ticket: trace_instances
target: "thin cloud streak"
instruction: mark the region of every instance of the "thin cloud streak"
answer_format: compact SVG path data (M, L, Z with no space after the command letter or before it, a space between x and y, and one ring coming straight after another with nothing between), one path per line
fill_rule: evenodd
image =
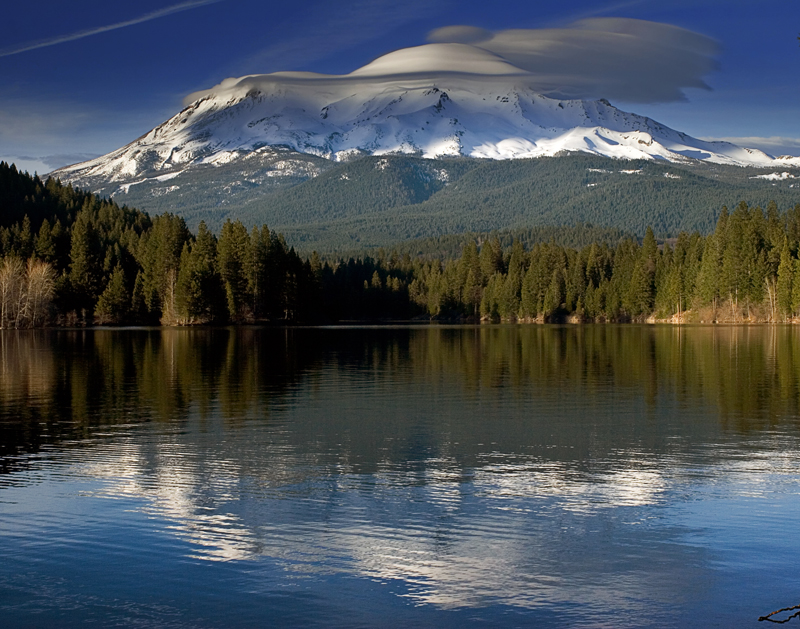
M38 156L18 156L19 160L34 161L39 161L46 165L49 169L55 169L63 166L94 159L101 156L99 153L68 153L61 154Z
M724 141L750 148L756 148L775 156L782 155L800 156L800 138L773 136L768 137L752 136L741 137L741 136L732 137L703 137L699 139L710 141Z
M646 3L646 0L628 0L625 1L607 5L591 10L575 14L570 18L570 21L574 22L585 19L600 16L606 15L610 13L615 13L621 10Z
M62 36L32 43L16 48L0 51L0 57L6 57L29 51L56 45L123 28L158 19L172 14L220 2L224 0L191 0L176 5L148 13L140 17L113 24L85 30Z

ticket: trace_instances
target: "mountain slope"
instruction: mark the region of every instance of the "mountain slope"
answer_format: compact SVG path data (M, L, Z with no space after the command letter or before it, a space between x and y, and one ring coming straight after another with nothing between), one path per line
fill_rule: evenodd
M556 155L566 152L583 152L622 159L659 159L679 163L694 159L715 163L759 166L800 165L800 158L774 158L762 152L723 142L705 142L674 130L648 118L619 110L606 101L559 100L548 98L506 76L503 83L445 76L372 81L365 68L350 74L351 80L327 85L324 80L281 75L250 76L201 96L177 115L130 144L101 158L57 170L53 174L71 183L97 190L111 182L123 184L156 178L162 181L188 168L239 162L246 169L246 160L269 161L278 147L339 162L357 155L411 154L428 158L461 156L495 159L514 159Z
M649 225L662 235L698 230L705 233L712 231L722 205L732 208L743 200L754 206L766 207L773 199L783 211L800 203L800 179L762 179L760 170L728 166L674 165L644 160L626 161L587 155L570 156L500 162L485 160L427 160L397 156L364 158L356 164L339 164L319 178L261 198L241 207L238 215L248 222L263 220L273 225L301 248L345 251L354 247L385 246L398 241L466 232L590 223L604 227L624 229L642 236ZM357 175L381 161L389 162L383 173L404 161L430 163L448 175L444 185L422 202L404 205L375 202L369 211L362 211ZM331 208L330 200L337 197L343 202ZM334 182L340 188L334 195L329 191Z
M174 211L184 215L192 226L204 219L213 229L229 217L279 228L304 246L324 249L382 245L402 239L427 237L467 230L480 231L585 222L642 232L647 224L662 233L710 228L721 205L744 201L762 205L773 199L783 206L796 204L799 157L775 157L728 143L701 141L645 117L617 109L605 100L567 100L543 96L531 87L530 75L495 53L459 44L431 44L389 54L347 75L331 76L308 73L278 73L229 79L210 90L190 96L188 107L140 138L108 155L50 173L63 181L153 212Z
M215 231L228 218L243 220L247 225L266 223L284 233L291 242L304 249L339 250L388 245L399 241L461 232L575 224L581 222L629 230L641 235L649 224L660 234L697 230L710 231L723 204L731 208L743 200L761 208L774 199L784 211L800 202L800 173L691 162L677 165L653 160L616 160L581 153L556 157L505 161L453 158L433 160L409 156L369 156L341 164L315 157L320 174L305 180L293 175L293 185L275 185L276 177L263 176L264 184L251 183L261 175L248 170L247 179L239 179L237 164L190 169L167 181L136 184L113 196L117 203L144 209L151 213L178 212L194 229L202 219ZM313 158L286 151L283 158L288 162Z

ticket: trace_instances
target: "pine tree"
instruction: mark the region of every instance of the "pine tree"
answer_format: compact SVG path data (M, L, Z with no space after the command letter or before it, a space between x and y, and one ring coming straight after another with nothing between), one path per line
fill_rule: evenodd
M521 295L520 306L523 317L534 318L538 315L539 309L539 297L535 272L538 267L536 259L532 257L531 262L523 278L521 290Z
M565 273L565 284L564 309L568 312L572 312L578 309L584 310L583 298L586 288L586 280L585 257L575 250L569 250L567 253L567 259ZM577 305L580 301L580 307Z
M525 271L526 255L523 247L520 241L516 240L512 243L512 249L508 264L508 270L505 276L498 298L498 310L501 317L510 319L517 317L520 312L522 284Z
M466 313L475 316L479 313L484 283L484 279L482 275L481 266L477 245L474 240L470 239L464 249L459 265L459 276L463 278L461 298Z
M55 261L56 257L56 244L50 223L47 219L44 219L35 240L34 248L36 256L40 259L51 263Z
M137 250L137 261L141 267L142 277L142 291L148 313L155 318L171 320L174 314L174 298L181 254L185 244L189 241L191 236L183 218L166 213L154 219L151 229L142 235Z
M784 236L783 246L781 250L780 259L777 274L777 285L776 290L777 296L777 306L780 314L783 319L793 316L792 303L792 295L794 280L794 263L789 250L788 239Z
M241 321L248 317L252 317L251 304L248 293L248 285L247 268L249 260L249 252L251 248L250 238L244 226L240 221L232 222L228 219L223 226L217 246L217 263L222 282L226 292L229 317L235 322Z
M641 256L644 266L646 272L652 276L654 275L658 256L658 246L652 228L648 225L641 249Z
M491 276L485 289L481 304L481 315L493 321L498 321L500 317L499 303L505 280L505 275L498 272Z
M290 257L288 247L282 235L271 231L267 254L266 267L266 277L264 293L265 313L267 317L273 320L285 320L289 306L291 286L289 280Z
M74 294L72 307L76 310L93 313L96 300L99 295L101 272L100 249L97 232L91 219L91 212L82 209L78 214L72 227L71 240L69 280Z
M183 248L180 260L180 269L177 277L175 301L176 322L184 324L212 323L224 318L226 310L225 289L216 268L217 243L215 237L201 220L196 238L190 247L187 243Z
M105 289L99 298L94 313L97 320L100 324L117 324L125 321L129 313L131 301L130 295L127 289L124 272L120 264L117 264Z
M712 316L715 321L720 297L720 272L722 264L722 252L720 246L720 237L715 233L706 238L699 270L695 284L694 299L695 308L708 305L712 305Z
M192 255L191 246L188 242L183 244L177 272L173 286L172 294L164 299L161 321L162 325L185 325L194 323L196 314L202 312L202 297L200 283L195 272L196 259Z
M768 292L771 304L770 310L774 313L774 288L777 265L772 269L769 261L770 257L770 244L766 237L767 227L767 222L762 210L757 207L749 212L749 219L744 226L744 245L743 258L745 275L743 284L745 291L746 303L749 318L751 304L756 306L764 302L765 292L765 286L769 287ZM779 254L775 258L779 261Z
M31 221L27 213L24 217L19 234L18 247L18 254L21 259L28 259L34 254L34 237L32 231Z
M647 261L641 258L636 261L631 275L631 279L624 302L625 307L633 317L650 313L653 305L653 286L652 277L647 268Z
M486 281L496 273L503 271L503 261L502 248L498 238L496 237L483 243L480 253L479 262L482 276Z
M655 301L655 283L656 269L658 262L658 249L652 229L648 227L642 246L638 252L631 250L628 257L625 261L634 260L627 285L619 271L623 271L626 266L615 264L614 279L619 281L619 286L627 288L622 292L624 308L633 316L645 315L653 312Z
M722 263L720 271L721 280L720 291L723 297L727 297L731 310L732 317L735 322L740 314L739 302L746 297L747 279L746 269L745 224L748 220L749 209L746 204L740 204L729 218L724 235L724 248L722 254Z
M427 304L428 314L433 317L440 315L442 313L443 299L442 273L440 264L438 261L432 264L426 281L427 287L427 295L426 300Z
M551 280L545 293L543 309L545 317L551 319L558 314L561 309L565 294L565 285L563 272L560 270L554 270L551 277Z
M269 276L267 270L269 259L269 252L271 239L269 230L265 224L260 229L254 226L250 235L245 268L247 280L247 288L252 312L255 319L261 319L265 313L265 297L268 292L267 288Z
M800 281L793 281L792 286L791 308L790 311L793 315L800 312ZM793 269L794 273L792 277L796 278L800 277L800 259L793 259Z
M68 263L67 261L69 252L69 237L60 220L58 218L53 225L51 232L51 236L55 246L55 253L52 262L57 270L64 269Z

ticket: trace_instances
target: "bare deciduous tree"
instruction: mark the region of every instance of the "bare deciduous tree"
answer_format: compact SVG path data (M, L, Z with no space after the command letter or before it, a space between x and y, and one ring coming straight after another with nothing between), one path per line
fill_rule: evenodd
M40 326L44 324L47 310L54 292L55 272L50 264L39 260L31 259L25 264L18 258L9 257L0 261L0 328L23 328Z
M27 316L30 327L36 327L44 324L46 314L54 293L55 273L53 267L48 263L30 258L27 263Z
M5 258L0 265L0 328L11 328L18 327L18 311L20 299L19 293L23 290L24 280L24 267L22 261L17 258Z

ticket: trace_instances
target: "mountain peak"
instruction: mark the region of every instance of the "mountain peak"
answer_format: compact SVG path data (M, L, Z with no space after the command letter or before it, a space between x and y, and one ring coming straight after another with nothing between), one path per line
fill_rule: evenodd
M800 158L782 158L779 162L765 153L724 142L704 142L645 117L618 109L605 99L593 101L552 99L537 93L525 85L524 76L517 85L513 75L503 74L503 81L479 80L469 76L447 75L448 59L462 53L480 57L481 71L506 69L495 55L457 44L431 44L388 54L339 81L328 82L317 75L276 80L276 75L256 75L226 82L196 99L178 114L130 144L103 157L55 171L62 180L97 189L97 182L127 182L148 177L160 177L205 164L227 164L276 146L332 160L355 154L411 154L429 158L460 156L491 159L531 158L579 151L622 159L657 159L673 162L700 160L723 164L768 166L800 166ZM398 78L397 69L414 66L426 71ZM390 81L379 80L385 71L395 77ZM433 60L427 70L423 60Z

